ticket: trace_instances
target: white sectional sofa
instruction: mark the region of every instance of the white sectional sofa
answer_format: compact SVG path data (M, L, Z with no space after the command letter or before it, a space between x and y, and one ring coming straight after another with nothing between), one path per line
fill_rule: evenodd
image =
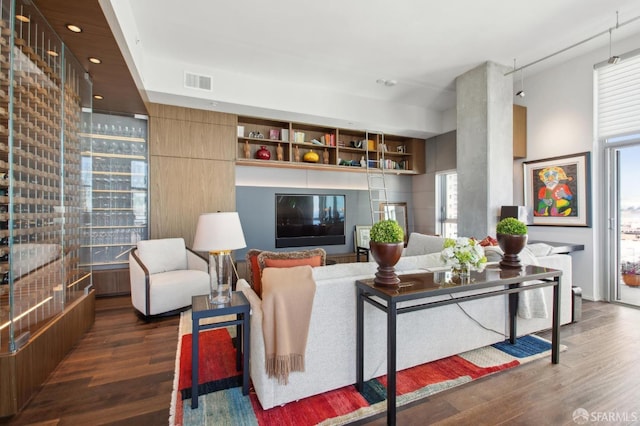
M238 280L237 289L244 292L251 304L251 337L250 374L257 396L265 410L273 407L355 383L356 307L355 280L373 277L377 267L374 262L331 265L313 268L313 275L317 285L312 311L306 351L306 371L290 373L288 385L281 384L266 376L262 318L261 300L245 280ZM403 314L397 320L397 364L399 370L505 340L508 330L507 300L505 296L484 299ZM364 358L365 380L386 374L386 318L383 312L365 303L365 339ZM528 262L562 270L561 287L561 324L571 322L571 259L569 255L533 256L528 252ZM437 253L403 256L395 268L398 273L424 272L424 268L442 265L438 249ZM544 288L549 313L548 318L518 319L517 333L522 335L550 328L552 288ZM406 250L412 255L413 248L410 243Z

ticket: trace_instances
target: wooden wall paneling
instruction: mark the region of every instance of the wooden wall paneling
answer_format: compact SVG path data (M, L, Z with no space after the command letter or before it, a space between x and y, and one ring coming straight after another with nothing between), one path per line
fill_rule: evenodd
M162 104L148 103L147 107L150 116L160 118L173 119L183 121L197 122L222 125L233 126L237 126L237 116L233 114L222 113L220 112L188 108ZM234 131L234 139L236 134Z
M93 283L96 293L96 297L105 296L123 295L130 294L130 283L129 268L123 268L121 269L114 269L93 271Z
M157 155L177 157L224 160L235 161L236 155L236 134L237 130L235 126L213 124L191 121L184 121L154 117L150 121L150 156Z
M0 417L12 416L24 407L70 350L95 321L95 290L88 293L70 304L62 313L33 335L28 343L15 353L0 355L0 383L2 391L0 393Z
M513 158L526 158L527 152L527 111L526 107L513 104Z
M183 237L188 247L192 245L195 229L199 215L203 213L221 211L235 211L236 207L235 172L235 163L231 161L224 161L152 156L150 160L150 234L152 239L172 237Z
M201 213L221 211L235 211L235 166L237 142L237 115L158 104L148 103L147 107L149 114L149 149L150 155L149 170L150 238L183 237L189 247L192 243L198 217Z

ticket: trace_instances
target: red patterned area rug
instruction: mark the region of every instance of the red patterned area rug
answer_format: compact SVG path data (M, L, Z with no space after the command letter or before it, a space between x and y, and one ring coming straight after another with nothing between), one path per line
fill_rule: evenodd
M254 391L247 396L242 395L242 375L235 370L235 350L233 338L229 333L234 328L209 330L200 333L199 409L191 410L191 320L190 311L182 314L171 405L170 425L327 425L341 425L386 412L386 375L366 382L364 393L358 392L353 385L263 411ZM550 342L530 334L518 339L516 344L500 343L418 366L398 372L397 379L398 397L398 407L496 372L512 368L542 357L550 357Z

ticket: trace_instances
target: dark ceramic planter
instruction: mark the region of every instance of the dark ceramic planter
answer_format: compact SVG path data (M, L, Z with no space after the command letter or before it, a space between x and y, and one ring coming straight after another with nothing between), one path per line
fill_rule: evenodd
M528 235L516 235L502 234L498 233L497 236L498 243L504 254L502 260L499 264L500 267L504 269L518 269L522 267L520 263L519 254L526 245L528 239Z
M378 269L374 281L375 285L391 287L397 286L400 282L400 280L395 273L394 267L401 257L404 244L402 243L380 243L370 242L370 250L371 254L378 265Z

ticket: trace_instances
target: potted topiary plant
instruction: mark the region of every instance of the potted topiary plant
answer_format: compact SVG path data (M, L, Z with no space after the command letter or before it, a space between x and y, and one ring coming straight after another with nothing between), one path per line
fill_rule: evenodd
M526 245L528 238L528 229L525 223L513 217L508 217L499 221L496 227L497 239L500 247L504 253L502 261L499 264L501 268L510 269L521 268L520 260L518 255Z
M370 230L370 251L374 259L378 265L378 270L375 275L374 284L382 286L395 286L399 284L400 280L395 273L394 267L400 258L404 247L404 231L395 220L387 219L375 223Z

